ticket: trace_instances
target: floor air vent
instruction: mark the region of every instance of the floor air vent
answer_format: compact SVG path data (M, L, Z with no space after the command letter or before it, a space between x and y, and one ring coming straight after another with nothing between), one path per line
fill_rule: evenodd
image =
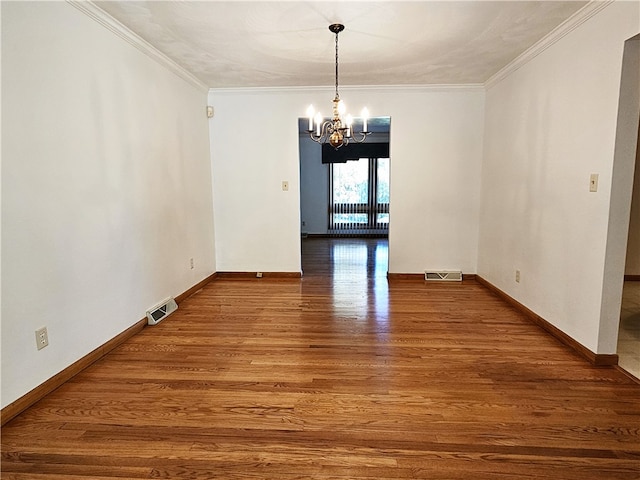
M147 311L146 314L148 321L148 325L154 325L158 323L176 310L177 310L178 306L173 298L169 298L157 306Z
M440 271L432 270L425 270L425 280L430 281L462 281L462 272L458 270L438 270Z

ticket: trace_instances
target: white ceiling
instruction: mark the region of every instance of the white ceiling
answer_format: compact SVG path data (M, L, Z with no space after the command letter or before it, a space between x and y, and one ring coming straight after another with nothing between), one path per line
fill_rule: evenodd
M342 1L124 1L95 1L98 6L212 88L239 87L330 86L334 85L335 37L328 29L330 23L343 23L347 28L339 35L340 85L389 85L476 84L483 83L528 48L585 5L585 1Z

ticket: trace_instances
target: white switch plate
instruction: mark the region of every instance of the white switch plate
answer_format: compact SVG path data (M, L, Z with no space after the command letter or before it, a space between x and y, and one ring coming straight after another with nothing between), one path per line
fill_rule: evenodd
M282 189L283 191L287 191L289 190L289 186L288 181L282 181Z
M592 192L597 192L598 188L598 180L599 174L591 174L590 176L589 191Z

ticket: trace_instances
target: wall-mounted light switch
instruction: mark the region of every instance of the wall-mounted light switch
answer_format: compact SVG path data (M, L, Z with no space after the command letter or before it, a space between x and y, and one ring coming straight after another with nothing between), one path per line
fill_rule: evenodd
M598 188L598 180L599 174L591 174L590 176L589 191L592 192L597 192Z
M289 190L289 186L288 181L282 181L282 191L287 191Z

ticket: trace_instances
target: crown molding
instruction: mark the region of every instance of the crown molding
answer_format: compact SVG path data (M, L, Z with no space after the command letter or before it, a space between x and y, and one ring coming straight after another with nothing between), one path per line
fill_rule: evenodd
M137 49L193 86L200 90L205 92L208 90L208 86L195 76L126 27L97 6L91 0L67 0L67 3L71 5Z
M484 84L486 89L490 88L535 58L544 51L598 13L617 0L591 0L590 2L521 54L511 62L487 80Z
M375 85L343 86L339 87L341 92L354 92L358 91L377 92L383 93L387 92L396 93L405 91L418 92L450 92L454 91L459 92L463 91L472 92L484 92L485 88L484 84L426 84L424 85L387 85L381 86ZM243 93L248 94L291 93L328 92L335 92L335 87L327 85L328 86L289 86L267 87L240 87L210 88L208 93L215 94L232 94Z

